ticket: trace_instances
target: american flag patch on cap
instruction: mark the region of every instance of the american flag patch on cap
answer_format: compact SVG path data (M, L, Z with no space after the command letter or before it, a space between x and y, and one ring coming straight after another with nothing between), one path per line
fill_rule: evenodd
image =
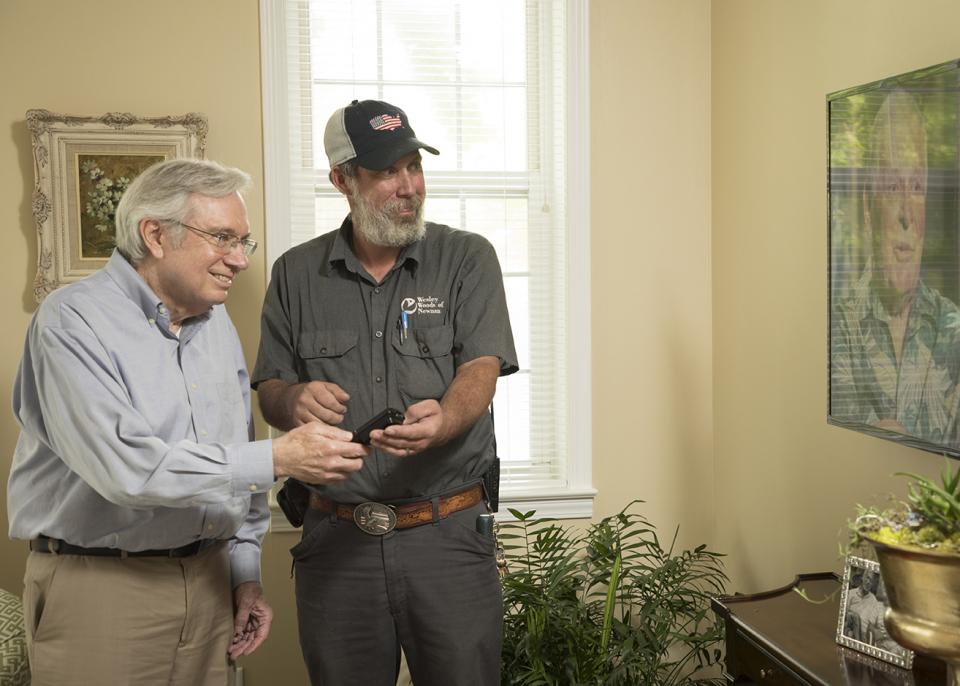
M393 130L401 127L402 125L401 119L397 116L388 114L383 114L372 118L369 122L371 126L374 130Z

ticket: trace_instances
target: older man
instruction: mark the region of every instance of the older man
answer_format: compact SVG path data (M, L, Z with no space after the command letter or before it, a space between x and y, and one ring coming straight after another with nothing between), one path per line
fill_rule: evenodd
M838 303L832 318L831 413L836 418L868 424L887 430L960 449L958 410L960 397L960 312L956 304L923 281L922 274L926 229L927 158L923 116L911 95L899 89L886 95L874 119L868 154L873 170L864 200L865 221L873 246L870 262L848 297Z
M306 424L276 441L253 442L247 374L239 340L223 304L254 248L241 191L250 183L247 174L209 161L171 160L148 168L131 184L117 208L117 248L102 271L48 295L30 325L14 391L14 410L21 429L8 486L10 536L31 541L23 591L33 684L226 684L228 658L251 653L269 632L272 613L261 592L259 566L261 540L268 524L267 491L279 475L317 483L335 482L360 469L366 450L348 441L350 433L318 423Z
M375 451L362 470L341 483L313 489L300 543L293 549L301 644L313 683L341 686L394 683L401 645L417 686L499 684L502 608L493 541L482 533L488 510L480 480L494 459L494 431L488 409L499 376L518 370L500 270L492 245L478 235L423 221L425 185L419 150L438 151L417 139L402 109L381 101L356 101L331 116L324 139L334 186L348 199L350 214L339 229L294 248L277 260L264 306L260 350L253 378L265 418L286 430L314 420L355 428L388 406L404 412L404 423L371 433Z

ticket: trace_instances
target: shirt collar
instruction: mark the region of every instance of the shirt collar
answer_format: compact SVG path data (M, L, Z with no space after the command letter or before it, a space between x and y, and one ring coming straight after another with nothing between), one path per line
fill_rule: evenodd
M161 321L169 330L170 322L168 309L130 262L115 248L104 269L107 274L116 284L122 293L138 306L149 322ZM183 330L191 323L205 321L209 316L209 312L187 319L181 327L181 339Z
M936 321L937 306L935 294L923 281L919 280L917 286L910 318L913 321L927 320ZM868 301L865 309L864 318L871 318L882 321L888 321L890 317L876 291L870 288Z
M349 214L344 220L335 237L333 246L329 254L328 262L332 266L341 261L351 272L358 273L362 268L351 246L351 241L354 228ZM423 239L405 247L401 252L393 269L409 265L409 269L414 272L422 260L423 248Z

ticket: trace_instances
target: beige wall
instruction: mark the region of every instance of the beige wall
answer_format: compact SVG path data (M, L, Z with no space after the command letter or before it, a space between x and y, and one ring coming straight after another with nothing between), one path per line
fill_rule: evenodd
M713 504L710 183L710 4L705 0L595 0L591 4L591 134L593 411L595 515L613 514L635 497L647 501L642 510L661 528L680 525L682 540L694 544L710 540Z
M840 568L837 543L845 541L842 531L857 502L875 501L888 490L904 493L903 480L890 475L903 469L935 474L944 458L826 425L827 251L825 177L826 147L825 94L837 90L959 57L955 30L960 18L960 6L949 1L846 0L725 0L713 3L712 62L714 376L717 545L728 553L736 588L748 592L786 583L797 572Z

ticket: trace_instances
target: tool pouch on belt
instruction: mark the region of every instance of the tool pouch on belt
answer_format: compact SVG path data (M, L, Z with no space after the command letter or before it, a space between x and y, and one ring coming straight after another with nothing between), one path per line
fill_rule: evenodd
M482 476L483 484L488 500L489 507L492 512L498 512L499 502L500 478L500 459L498 455L496 439L493 404L491 403L489 409L491 421L491 427L493 435L493 446L494 458L489 468Z
M309 491L302 483L292 478L288 478L277 494L277 502L291 526L298 528L302 526L305 513L309 504Z
M500 470L500 458L495 456L488 470L482 476L484 487L491 511L498 512L499 498Z

